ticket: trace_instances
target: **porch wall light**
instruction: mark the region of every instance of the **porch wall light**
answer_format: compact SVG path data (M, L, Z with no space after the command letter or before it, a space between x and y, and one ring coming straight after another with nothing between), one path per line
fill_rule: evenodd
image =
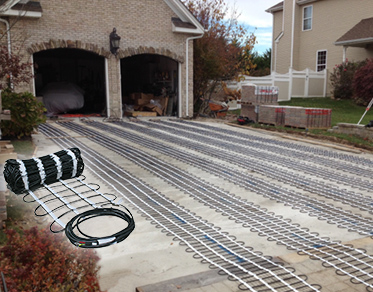
M117 55L117 52L120 46L120 41L121 37L116 33L116 28L113 28L113 30L110 34L109 39L110 37L110 50L112 54Z

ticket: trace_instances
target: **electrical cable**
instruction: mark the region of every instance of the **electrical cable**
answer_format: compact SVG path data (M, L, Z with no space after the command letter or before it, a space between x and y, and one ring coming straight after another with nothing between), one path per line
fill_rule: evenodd
M108 246L113 244L118 243L126 239L135 228L135 223L133 217L131 213L127 208L123 207L127 212L117 209L113 208L100 208L87 211L77 215L68 222L65 228L65 232L66 236L70 241L74 245L84 248L99 248ZM117 217L127 222L128 226L120 231L108 236L97 237L91 236L83 232L79 226L79 225L88 220L103 216L112 216ZM82 235L78 235L75 229Z

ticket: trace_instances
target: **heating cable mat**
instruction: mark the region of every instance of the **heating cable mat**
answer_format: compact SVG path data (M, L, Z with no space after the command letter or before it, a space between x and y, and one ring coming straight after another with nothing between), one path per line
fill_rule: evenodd
M152 129L142 127L134 123L120 123L123 127L119 129L103 123L93 122L87 124L104 131L112 133L120 137L184 162L198 167L203 170L209 172L243 187L258 194L285 204L313 216L317 217L321 220L326 220L332 224L336 224L340 227L366 235L372 235L372 219L343 210L323 201L308 197L298 192L288 190L283 186L281 186L267 180L257 178L253 176L248 176L245 170L254 170L261 174L255 163L241 163L244 158L239 157L239 159L231 158L232 155L222 153L216 154L216 149L191 140L181 140L173 135L168 135ZM305 190L313 192L336 201L340 201L363 210L371 211L372 198L364 196L341 189L329 187L324 188L311 180L303 179L305 185L309 186ZM219 155L219 159L224 160L228 163L217 163L211 160L195 156L191 157L187 152L182 150L183 146L189 148L195 151L199 151L209 155ZM81 127L76 124L66 123L65 126L85 134L86 135L98 135L96 130L90 130L85 127ZM99 142L107 145L112 148L117 142L109 141L107 137L103 138L101 137ZM162 140L162 142L158 142L153 139L150 139L129 130L143 133L148 136L157 138ZM229 166L232 162L236 163L242 167L242 171L235 170ZM172 142L181 147L173 147L164 143L167 142ZM281 179L281 173L274 177ZM267 172L270 172L271 168L267 167ZM294 178L289 184L293 184Z
M82 175L84 165L79 149L75 148L65 149L42 157L25 160L13 159L7 160L4 169L4 176L10 190L18 195L23 195L24 202L37 204L34 214L39 217L49 216L53 219L49 229L54 233L64 232L72 244L84 248L94 248L105 247L122 241L128 237L135 227L133 216L127 208L122 205L115 195L100 193L98 184L87 184ZM123 228L111 233L102 232L87 233L87 225L93 224L102 231L107 231L107 226L101 222L101 226L96 222L104 220L112 225L113 218L120 219L115 223Z
M337 273L350 276L353 283L363 283L368 289L372 288L371 270L372 258L362 250L356 249L350 246L331 241L327 238L320 238L318 235L298 226L279 216L266 212L266 210L240 199L201 181L195 178L191 185L191 176L179 171L173 177L164 172L164 168L153 169L154 172L158 171L164 178L170 181L180 181L173 183L194 198L214 208L219 212L228 215L230 219L255 232L259 232L259 235L267 237L271 241L275 241L299 252L301 254L307 254L313 259L318 259L322 261L324 266L333 267L337 270ZM151 163L146 164L146 157L138 152L131 153L130 149L126 148L115 148L121 144L116 141L108 141L107 145L103 141L109 137L101 137L97 132L90 138L97 142L122 155L129 159L137 157L146 168L150 169ZM43 126L41 130L45 135L53 135L56 137L66 137L66 134L55 129L50 126ZM85 129L73 123L61 123L61 125L68 127L81 134L87 135L89 133L80 129ZM184 220L180 221L181 217L177 215L177 220L184 224ZM208 235L208 240L213 243L217 243L215 239L211 240ZM172 168L170 172L176 173L177 169ZM243 256L234 254L241 259ZM114 146L111 149L109 143ZM240 288L247 288L240 285ZM194 185L195 180L198 184Z
M251 247L245 246L243 242L237 241L235 237L230 235L211 223L204 220L193 212L184 208L172 200L157 191L147 184L106 159L96 152L74 138L68 138L66 133L49 125L42 125L39 130L48 137L54 137L53 141L63 148L71 144L77 145L81 150L85 160L87 168L102 181L111 186L129 202L138 209L140 213L154 225L168 235L172 237L182 245L186 247L186 251L194 254L194 258L210 265L211 268L218 268L221 274L227 275L230 280L237 281L240 289L250 291L320 291L321 286L314 284L308 284L306 275L297 275L293 268L284 266L282 262L278 262L258 251L254 251Z

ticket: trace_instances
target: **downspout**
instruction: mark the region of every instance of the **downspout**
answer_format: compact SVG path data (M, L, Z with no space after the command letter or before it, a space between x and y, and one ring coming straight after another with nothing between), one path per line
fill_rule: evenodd
M280 40L284 34L283 31L282 31L279 36L275 39L274 46L275 44L274 52L271 57L271 58L275 60L272 62L272 66L275 67L270 71L275 72L276 72L277 68L277 59L278 45L280 41Z
M11 58L11 40L10 29L10 25L8 21L4 19L0 18L0 21L4 23L5 23L6 27L7 34L7 38L8 52L9 58ZM13 90L13 83L11 82L12 80L12 76L10 73L10 86Z
M189 117L189 83L188 85L189 77L189 41L192 40L202 38L204 34L203 34L196 36L187 38L186 41L186 117Z
M293 0L292 17L292 26L291 45L291 54L290 59L289 78L289 85L288 96L288 100L291 100L293 83L293 62L294 56L293 58L294 50L294 45L295 27L295 16L296 0Z
M292 18L292 28L291 45L291 49L290 64L290 68L293 69L293 63L294 45L295 27L295 16L296 0L293 0Z
M6 24L7 37L8 51L9 57L11 57L11 42L10 29L10 25L8 21L4 19L0 18L0 21Z
M285 13L286 9L285 2L283 6L282 25L282 29L280 35L275 39L274 46L275 44L274 52L272 52L271 57L271 66L272 64L274 68L271 68L271 73L272 71L276 72L277 68L277 53L278 45L280 41L281 38L283 37L285 29ZM273 25L272 32L273 34L274 27L275 26ZM273 23L274 25L274 14L273 16ZM274 62L273 60L274 58Z

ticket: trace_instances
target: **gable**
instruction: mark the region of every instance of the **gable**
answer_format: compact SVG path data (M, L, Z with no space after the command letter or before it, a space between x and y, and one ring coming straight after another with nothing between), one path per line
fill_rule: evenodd
M176 32L185 33L202 34L204 33L204 29L202 25L200 23L180 0L164 0L167 4L173 11L178 17L178 21L176 18L172 20L173 24L173 31Z

